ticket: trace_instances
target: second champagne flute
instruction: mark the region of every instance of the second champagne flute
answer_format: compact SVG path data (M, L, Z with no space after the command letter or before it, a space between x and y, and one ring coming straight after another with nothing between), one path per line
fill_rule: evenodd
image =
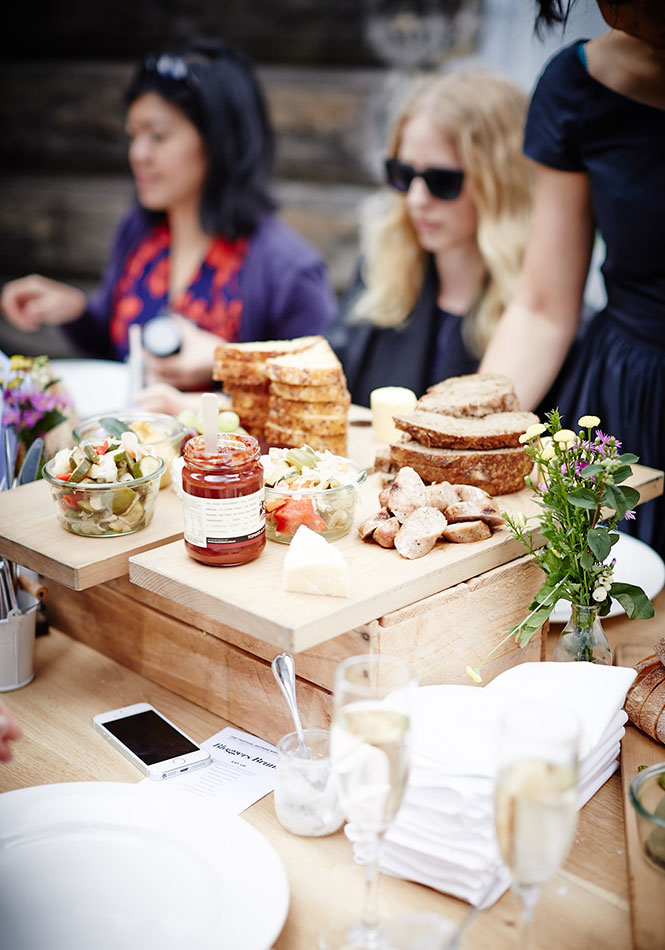
M579 737L579 722L568 710L547 704L529 703L512 707L503 718L499 738L499 764L495 795L495 825L500 852L511 873L513 887L520 897L523 909L521 925L520 948L525 950L529 947L532 916L542 888L565 860L574 836L577 818L577 768Z
M383 835L399 809L407 782L409 763L409 737L411 709L417 681L407 664L398 657L383 655L365 655L349 658L341 663L335 674L334 707L331 731L331 758L338 782L342 810L346 818L353 823L363 836L362 849L367 853L365 898L361 920L350 928L344 938L344 950L381 950L385 945L381 938L378 905L378 852Z

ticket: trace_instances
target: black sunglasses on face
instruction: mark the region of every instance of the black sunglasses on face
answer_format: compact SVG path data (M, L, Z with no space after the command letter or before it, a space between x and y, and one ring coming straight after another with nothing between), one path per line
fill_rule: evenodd
M444 168L429 168L421 172L416 171L413 167L400 161L396 158L385 159L386 182L400 193L407 193L414 178L422 178L432 196L440 200L449 201L459 197L464 182L464 171L460 169Z

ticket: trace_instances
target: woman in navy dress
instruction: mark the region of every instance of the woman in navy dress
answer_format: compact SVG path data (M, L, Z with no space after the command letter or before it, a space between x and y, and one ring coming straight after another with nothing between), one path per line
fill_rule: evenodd
M565 425L574 429L581 414L599 415L602 430L614 435L646 465L665 469L665 245L661 234L665 217L665 4L658 0L597 0L610 31L589 42L580 41L564 48L549 62L534 92L525 135L525 153L537 162L531 233L518 291L499 324L481 365L482 372L505 372L513 378L524 408L559 406ZM581 340L574 340L596 229L608 249L602 271L608 295L607 306L592 320ZM659 499L638 508L636 522L623 525L665 555L665 504ZM568 3L540 0L540 17L546 22L565 19Z

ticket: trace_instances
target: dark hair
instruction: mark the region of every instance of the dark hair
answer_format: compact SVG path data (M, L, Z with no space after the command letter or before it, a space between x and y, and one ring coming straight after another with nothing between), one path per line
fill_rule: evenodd
M179 108L196 128L204 141L209 161L209 170L201 199L200 218L204 232L232 239L252 234L263 215L276 207L269 187L274 151L274 137L262 92L249 60L223 42L215 40L199 40L180 51L148 57L138 68L125 94L127 108L145 92L155 92Z
M536 4L538 8L536 19L536 31L541 33L543 26L549 26L555 23L561 23L565 25L568 19L571 9L576 0L536 0ZM614 7L620 7L627 0L607 0Z

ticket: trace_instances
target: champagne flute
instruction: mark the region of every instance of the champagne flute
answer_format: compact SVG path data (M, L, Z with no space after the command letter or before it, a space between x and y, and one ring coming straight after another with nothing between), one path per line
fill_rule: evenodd
M529 702L512 707L502 719L499 737L499 758L495 794L495 826L500 852L511 873L513 887L520 897L522 908L519 946L524 950L529 947L533 914L543 886L565 860L574 836L577 818L577 764L579 741L579 723L571 713L561 707Z
M381 950L390 946L382 936L378 904L378 854L382 838L400 806L407 782L409 763L409 737L411 706L417 681L406 663L398 657L383 655L363 655L349 658L341 663L335 673L333 717L331 727L331 759L338 783L342 812L361 832L368 861L365 867L365 896L361 919L350 927L343 937L343 950Z

